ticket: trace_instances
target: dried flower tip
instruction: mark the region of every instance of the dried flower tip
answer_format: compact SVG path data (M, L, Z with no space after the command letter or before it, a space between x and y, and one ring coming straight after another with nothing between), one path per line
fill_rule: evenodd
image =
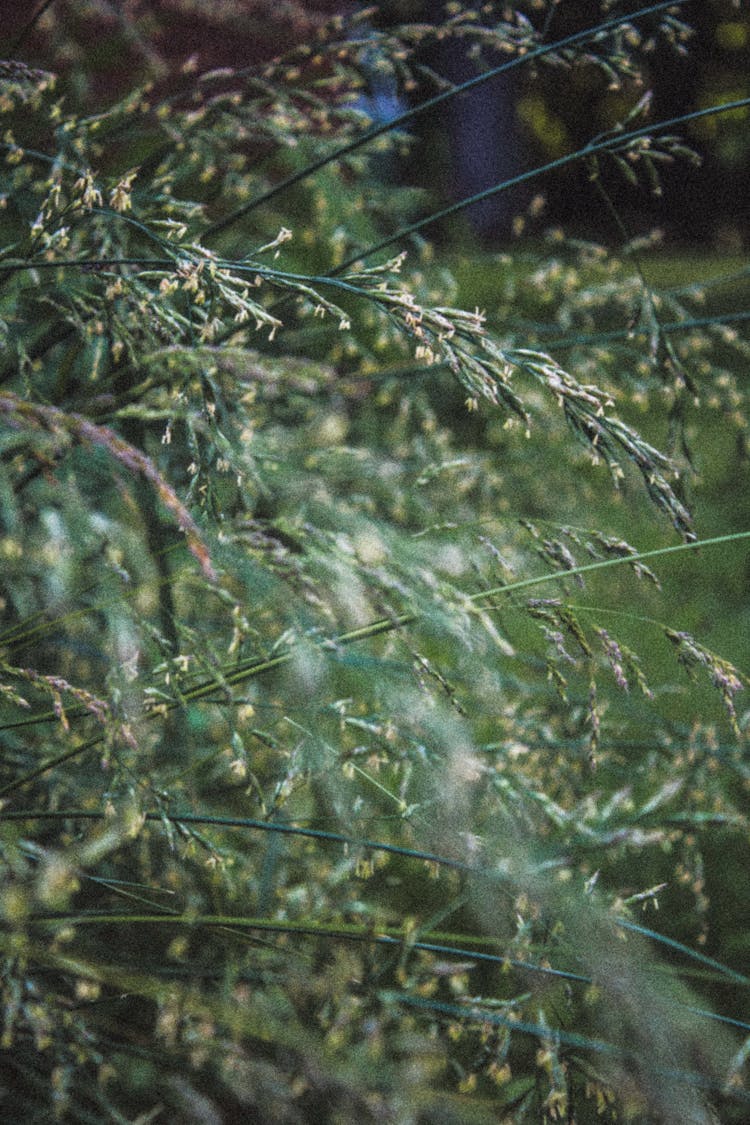
M138 173L138 168L128 173L120 179L114 189L110 192L109 199L110 206L116 211L122 213L131 210L132 206L131 191L132 184Z
M263 253L270 250L275 249L284 243L289 241L294 237L292 232L289 228L282 227L275 239L259 248L257 253Z

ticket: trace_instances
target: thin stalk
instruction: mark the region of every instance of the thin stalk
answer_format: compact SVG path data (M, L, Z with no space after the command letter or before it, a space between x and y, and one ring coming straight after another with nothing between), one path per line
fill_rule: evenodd
M214 264L219 268L241 273L246 272L263 278L271 284L282 285L286 282L334 288L378 305L379 291L366 289L334 276L298 274L228 259L217 259ZM56 269L129 266L175 271L179 264L178 259L124 258L94 259L61 259L56 261L0 263L0 276L21 270ZM636 339L647 330L634 327L615 329L606 332L549 337L543 325L535 329L541 332L543 346L548 349L563 349L588 346L595 347L619 341ZM665 336L684 331L706 328L719 324L743 323L750 320L750 310L736 310L658 324L660 333ZM407 374L431 374L448 364L442 363L407 370ZM387 372L381 373L369 373L362 381L394 377L402 372ZM344 264L338 269L343 269L385 245L380 244ZM467 205L473 200L467 200L459 206ZM271 307L276 308L286 297ZM580 150L571 159L584 151ZM746 276L745 270L740 276Z
M72 759L100 744L104 741L104 735L98 735L50 759L43 761L39 766L4 786L0 791L0 799L59 765L63 764L67 761ZM40 721L49 721L49 716L40 716ZM75 718L82 717L76 713Z
M0 276L23 270L51 270L70 267L84 267L89 270L94 269L102 269L117 266L137 266L143 268L168 268L175 269L180 264L176 254L174 258L161 258L125 257L101 258L45 260L33 260L0 264Z
M636 327L613 330L601 333L566 336L543 340L545 348L563 349L580 346L597 346L625 339L636 339L647 331ZM750 309L732 312L720 313L698 317L692 317L677 321L659 324L659 331L665 335L678 332L709 327L716 324L728 324L750 320Z
M476 867L463 861L433 853L379 841L358 838L335 832L292 825L277 821L210 815L151 812L144 815L147 821L161 822L165 820L175 824L199 825L228 828L240 828L277 834L311 839L321 842L335 844L350 848L360 848L399 856L466 873L480 873ZM0 810L0 820L63 820L67 819L86 820L106 820L105 813L93 810L72 809L44 811L22 810ZM493 875L486 871L488 877L503 878L498 872Z
M694 296L698 292L729 285L735 282L747 280L750 276L750 266L745 266L740 269L708 278L704 280L691 282L680 286L675 286L664 291L667 294L675 296Z
M723 1093L728 1092L718 1082L698 1072L657 1066L646 1056L605 1041L591 1038L582 1034L516 1019L514 1015L504 1015L484 1008L480 1005L472 1006L449 1003L403 993L389 993L388 997L408 1007L441 1016L450 1020L471 1020L478 1023L501 1027L542 1040L548 1038L558 1044L625 1059L631 1059L638 1070L644 1069L671 1081ZM750 1103L750 1094L733 1090L731 1095L744 1103Z
M162 910L156 914L131 914L95 913L67 916L57 915L28 919L32 925L157 924L242 928L286 934L295 934L361 941L404 948L404 934L398 927L382 927L376 936L370 928L346 923L331 926L305 922L288 922L256 917L221 915L187 916L171 910ZM338 833L255 819L185 813L165 814L151 811L144 820L161 823L164 819L177 824L251 829L392 854L460 871L492 882L505 881L502 873L437 854L378 841L357 838ZM408 941L409 948L511 967L519 970L590 985L592 979L585 975L457 946L456 941L473 946L494 944L488 936L429 931L433 941ZM750 978L716 960L665 935L621 917L612 918L613 925L637 934L675 951L744 987L750 986ZM0 812L0 821L57 820L106 820L104 812L69 809L52 811L22 810ZM694 1014L750 1030L750 1026L741 1021L689 1007Z
M541 973L580 983L590 983L589 977L493 955L438 944L407 941L402 930L395 927L385 927L376 935L370 928L348 923L332 926L227 915L167 916L163 914L140 914L92 913L88 914L43 916L28 918L27 925L37 927L77 927L103 925L150 926L154 924L193 928L198 926L214 928L247 929L255 931L323 937L329 940L361 941L370 944L415 949L470 958L510 966L525 972ZM446 1004L404 994L390 993L389 999L459 1019L468 1019L505 1027L517 1032L542 1037L552 1036L560 1042L612 1054L626 1055L622 1048L610 1043L578 1034L529 1023L503 1015L491 1006ZM700 1075L680 1070L679 1077L686 1081L708 1086L709 1081ZM695 1014L721 1020L722 1017L691 1008ZM740 1027L747 1026L738 1021L730 1021Z
M89 913L37 915L28 918L28 925L43 928L100 925L174 925L180 927L194 927L247 929L282 934L291 934L366 942L375 944L422 950L473 959L507 966L582 983L590 983L590 978L582 975L522 961L509 959L502 955L486 953L472 949L430 942L413 941L404 935L403 928L396 926L381 926L375 934L370 926L343 922L333 925L313 922L281 920L255 916L174 914L93 911ZM461 935L460 941L485 945L494 943L492 938L480 935ZM450 940L452 936L435 933L436 938Z
M656 132L704 118L750 105L750 98L743 98L681 115L627 132L615 133L599 141L595 139L580 149L478 192L400 229L394 234L374 244L343 262L332 273L339 274L376 253L433 224L472 205L529 180L566 166L576 161L623 145Z
M530 586L562 577L569 577L607 568L627 562L636 562L689 550L720 545L726 543L750 538L750 530L689 542L650 550L631 555L603 560L573 568L568 570L521 580L470 595L471 601L482 601L505 592L514 592Z
M386 133L396 129L455 97L519 66L533 61L555 51L559 51L602 35L626 23L630 23L660 11L686 2L686 0L667 1L653 4L637 12L625 14L552 43L543 45L472 78L455 87L440 93L387 121L369 129L356 138L312 162L228 215L205 228L202 236L207 239L221 232L257 208L269 202L281 193L308 178L323 167L346 156Z
M378 933L374 934L371 927L342 922L334 926L312 922L271 919L263 917L217 914L189 915L160 911L156 913L94 912L89 913L40 915L28 917L28 926L55 927L103 925L173 925L177 926L244 929L283 934L292 934L370 942L374 944L390 945L461 957L466 957L585 984L591 983L591 978L585 975L508 958L503 956L445 944L445 940L453 940L453 935L436 932L430 935L439 940L435 942L413 941L406 939L402 928L394 926L378 927ZM666 945L707 966L745 987L750 985L750 979L715 960L656 932L616 917L614 924ZM464 943L493 944L492 938L486 936L461 934L459 940ZM473 867L473 875L487 874ZM169 817L174 821L185 821L185 817ZM160 819L159 814L153 814L153 819Z
M648 938L691 959L718 971L735 983L747 987L750 983L750 977L733 970L714 959L675 940L650 929L622 918L616 918L614 924L621 928Z
M615 557L586 564L560 572L552 572L523 579L477 592L466 597L469 602L480 605L488 600L522 590L579 575L695 549L721 545L750 538L750 530L650 550L631 555ZM200 701L226 686L235 687L269 671L284 666L293 658L293 648L289 648L272 657L251 660L235 666L222 675L222 680L207 680L183 692L180 699L162 703L149 716L161 715L181 705ZM315 641L323 651L331 651L402 628L419 620L421 615L413 610L389 617L379 619L331 638ZM0 789L0 798L20 787L55 765L101 742L102 735L65 754L52 759ZM1 725L0 730L14 729L58 719L54 710ZM66 712L68 719L79 718L88 713L84 708L72 708Z

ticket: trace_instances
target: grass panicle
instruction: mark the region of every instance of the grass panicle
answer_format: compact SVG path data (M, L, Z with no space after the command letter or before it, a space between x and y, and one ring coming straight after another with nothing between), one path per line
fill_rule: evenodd
M746 1121L749 1012L743 959L748 721L741 580L746 554L746 267L675 262L661 234L622 214L614 183L653 197L673 166L691 175L702 130L729 137L748 100L740 90L659 120L646 87L654 65L692 57L689 5L597 3L585 28L555 2L448 6L435 20L398 23L377 7L330 19L315 5L258 3L248 13L176 3L181 21L205 31L205 54L184 60L170 44L171 15L139 4L81 14L63 0L41 5L0 51L0 742L0 1106L29 1122L148 1121L369 1122ZM407 184L418 129L503 73L519 83L531 124L550 121L549 89L601 91L608 107L586 140L452 204L428 180ZM427 243L423 235L481 200L577 168L615 233L616 247L545 225L545 196L531 198L503 252ZM434 60L442 48L468 54L469 77L450 83ZM717 1L719 36L741 35L745 16ZM256 62L213 57L216 41L255 51Z

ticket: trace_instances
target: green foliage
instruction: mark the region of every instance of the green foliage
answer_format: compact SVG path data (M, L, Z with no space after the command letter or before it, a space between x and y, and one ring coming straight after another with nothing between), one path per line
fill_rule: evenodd
M741 704L747 643L730 635L747 513L712 502L746 466L743 317L717 281L656 285L657 247L627 234L617 254L554 231L502 255L437 254L420 233L445 212L424 211L424 193L381 182L377 158L408 146L409 112L392 129L370 125L357 98L375 65L403 90L428 80L419 51L435 37L454 35L476 54L499 45L512 66L547 65L601 75L632 95L619 126L564 160L586 164L595 182L608 162L653 187L661 163L688 156L674 123L651 122L637 82L654 43L685 49L679 5L654 4L627 18L610 2L593 30L550 45L545 20L554 3L468 12L452 4L443 24L374 30L363 17L319 25L314 43L257 66L156 76L111 105L82 60L61 76L13 59L0 64L0 108L5 116L0 224L0 554L3 564L0 679L0 951L3 961L0 1107L25 1121L460 1121L745 1121L749 978L739 970L747 939L709 898L728 891L725 850L747 851L747 714ZM709 631L690 586L715 577L729 651ZM75 57L76 31L49 19L60 58ZM727 521L693 520L691 495ZM150 60L142 24L124 24ZM433 108L457 93L434 85Z

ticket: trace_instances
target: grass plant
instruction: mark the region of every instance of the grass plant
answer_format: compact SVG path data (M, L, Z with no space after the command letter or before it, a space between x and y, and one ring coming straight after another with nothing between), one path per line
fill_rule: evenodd
M651 118L643 82L654 50L690 51L687 3L599 4L591 26L555 39L555 2L448 7L440 23L378 28L375 11L306 25L305 42L254 66L176 72L159 59L140 6L123 7L118 34L143 57L143 83L113 101L102 98L67 5L43 3L1 61L0 356L0 956L3 960L0 1107L8 1119L35 1122L461 1122L743 1122L750 1116L747 940L743 925L748 829L747 600L747 272L741 265L684 278L651 237L634 237L612 198L612 169L653 193L663 167L697 159L682 133L748 110L740 96L663 121ZM504 70L534 77L546 67L615 89L625 108L609 132L514 179L540 182L568 165L585 170L615 231L615 249L533 225L543 203L533 199L512 250L484 254L429 244L428 229L515 180L450 205L381 178L378 156L407 152L416 121ZM424 64L426 46L452 36L485 66L461 88L443 82ZM369 121L361 99L374 65L404 98L419 87L422 100L385 123ZM272 30L285 14L257 4Z

